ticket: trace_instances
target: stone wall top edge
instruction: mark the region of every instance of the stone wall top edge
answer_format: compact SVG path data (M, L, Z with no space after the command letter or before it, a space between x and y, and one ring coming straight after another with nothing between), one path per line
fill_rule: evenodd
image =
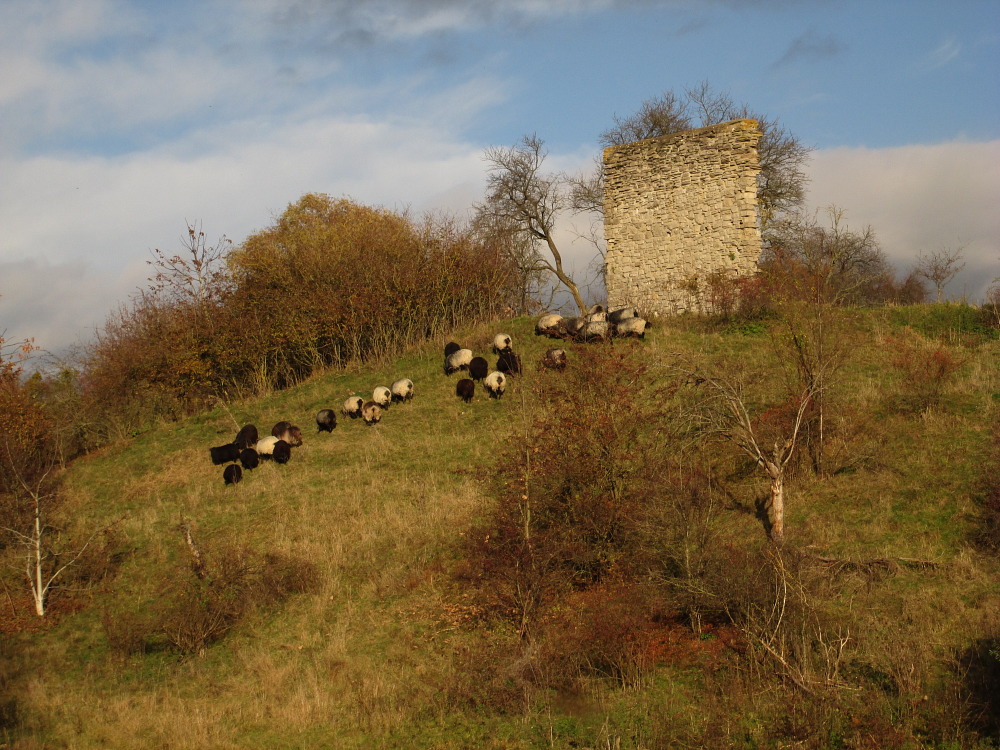
M699 128L681 131L660 136L656 136L623 144L606 147L603 152L603 157L606 161L612 153L623 151L641 146L647 146L654 142L664 142L677 139L683 139L714 131L723 132L748 131L759 137L761 133L758 121L753 119L744 118L729 121Z

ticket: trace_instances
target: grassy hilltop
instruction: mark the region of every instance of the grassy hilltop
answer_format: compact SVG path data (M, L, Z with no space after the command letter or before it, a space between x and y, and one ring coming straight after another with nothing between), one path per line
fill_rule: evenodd
M498 402L479 389L472 405L460 402L441 368L443 339L419 345L393 361L328 372L263 398L224 405L74 461L64 472L61 520L79 538L103 528L54 592L47 618L34 618L25 591L7 588L0 655L0 738L10 748L75 747L265 748L800 747L996 747L1000 730L995 694L1000 666L1000 534L988 516L1000 473L1000 341L924 315L925 308L842 312L847 349L829 396L830 466L822 475L810 471L805 447L789 475L785 548L775 553L752 509L769 483L722 435L701 435L691 454L698 470L713 476L710 505L671 505L669 485L643 489L671 536L643 529L641 565L628 549L600 580L555 587L527 640L476 582L477 546L498 501L495 469L525 447L516 440L563 408L537 392L552 377L534 364L553 342L532 335L534 321L524 318L455 332L454 339L486 358L494 332L509 332L526 368ZM649 383L669 382L677 361L712 365L745 376L750 410L779 404L784 382L776 323L719 326L684 320L652 328L645 341L617 341L612 348L643 363ZM305 439L285 467L266 463L229 488L207 454L249 422L266 434L279 419L300 425ZM341 401L403 376L415 381L415 400L391 407L376 427L339 416ZM318 435L313 416L322 407L338 411L338 427ZM680 559L680 545L700 556L701 567L657 566L657 559ZM640 403L639 422L676 405L668 399ZM636 445L674 445L638 427ZM577 449L566 443L546 454L554 467ZM209 573L198 580L185 528ZM581 366L583 345L569 344L570 368ZM761 602L787 608L782 621L772 619ZM640 482L644 456L638 454L630 481ZM587 408L602 414L599 392Z

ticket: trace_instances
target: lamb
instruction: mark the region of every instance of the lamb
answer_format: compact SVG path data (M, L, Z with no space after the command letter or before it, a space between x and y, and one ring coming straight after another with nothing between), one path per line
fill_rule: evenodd
M563 370L567 364L567 356L565 350L557 348L546 351L541 361L541 365L548 369Z
M364 404L365 403L363 398L359 396L351 396L344 401L341 411L343 415L353 419L361 417Z
M316 416L316 421L318 429L318 432L332 432L336 426L336 413L331 409L321 409Z
M378 386L374 388L371 401L379 405L384 410L388 409L392 401L392 394L390 388L383 386Z
M411 379L403 378L395 381L390 386L391 395L393 402L404 402L413 399L414 385Z
M502 351L508 351L512 350L512 340L510 336L503 333L495 335L493 340L492 349L494 353L498 354Z
M259 438L258 431L255 425L249 424L242 427L236 437L234 443L241 449L249 448L254 446Z
M300 428L286 421L282 421L275 424L271 432L272 436L276 437L288 443L293 447L297 447L302 445L302 437Z
M486 376L489 371L488 361L485 358L476 356L470 362L468 368L469 375L474 380L482 381Z
M234 485L238 483L242 480L242 469L236 463L228 465L224 470L223 477L226 485Z
M483 384L489 396L495 399L500 399L504 393L506 385L506 376L502 373L498 371L493 371L484 379Z
M500 353L497 362L496 369L501 372L507 374L521 374L521 361L519 355L511 351L505 351Z
M282 465L286 463L290 460L292 446L288 442L279 439L274 445L272 455L272 459L274 462Z
M226 463L238 461L240 449L235 443L215 447L210 448L210 453L211 459L214 465L220 465Z
M557 313L548 313L541 316L536 323L535 330L535 335L544 335L552 337L561 337L561 325L564 317Z
M444 352L444 357L446 358L455 352L459 351L462 347L457 343L452 341L445 345Z
M240 453L239 460L244 470L252 470L258 467L260 458L255 448L245 448Z
M651 322L639 317L630 317L622 320L615 325L614 330L615 334L620 337L632 337L644 339L645 331L652 327Z
M446 375L450 375L460 370L467 370L469 364L474 356L472 351L468 349L459 349L446 357L444 365L444 371Z
M475 384L474 380L467 378L463 378L456 383L456 395L466 403L470 403L474 397L475 389Z
M383 410L377 403L370 401L364 404L361 411L361 415L367 426L372 426L380 421Z

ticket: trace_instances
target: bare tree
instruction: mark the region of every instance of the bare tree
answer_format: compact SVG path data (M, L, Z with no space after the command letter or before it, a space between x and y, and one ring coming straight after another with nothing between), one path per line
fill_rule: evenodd
M155 268L155 274L147 279L151 284L151 291L158 294L167 294L179 302L193 304L200 308L217 296L226 282L224 264L226 256L232 245L231 241L222 235L215 245L209 246L200 222L186 224L187 236L181 240L185 253L169 256L158 248L151 251L153 259L146 262Z
M511 147L494 147L487 150L485 158L490 164L485 201L476 206L477 222L502 228L511 234L512 244L521 254L522 272L546 271L552 274L568 289L582 313L587 309L577 285L565 270L562 257L553 235L557 219L564 210L572 206L568 193L569 182L565 175L544 173L542 167L547 156L543 141L535 135L523 137L521 144ZM547 256L538 251L539 244L547 250Z
M951 280L965 267L965 262L961 260L964 252L964 245L953 250L944 248L925 254L921 251L918 256L915 272L918 276L925 278L935 287L936 295L936 302L942 302L944 289Z

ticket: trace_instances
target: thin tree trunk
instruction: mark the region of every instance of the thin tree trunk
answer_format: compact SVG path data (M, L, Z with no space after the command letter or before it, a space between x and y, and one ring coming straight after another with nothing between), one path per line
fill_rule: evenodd
M769 535L772 541L778 544L783 543L784 531L784 483L783 472L779 470L772 474L772 479L770 491L770 501L768 511L768 518L770 526Z

